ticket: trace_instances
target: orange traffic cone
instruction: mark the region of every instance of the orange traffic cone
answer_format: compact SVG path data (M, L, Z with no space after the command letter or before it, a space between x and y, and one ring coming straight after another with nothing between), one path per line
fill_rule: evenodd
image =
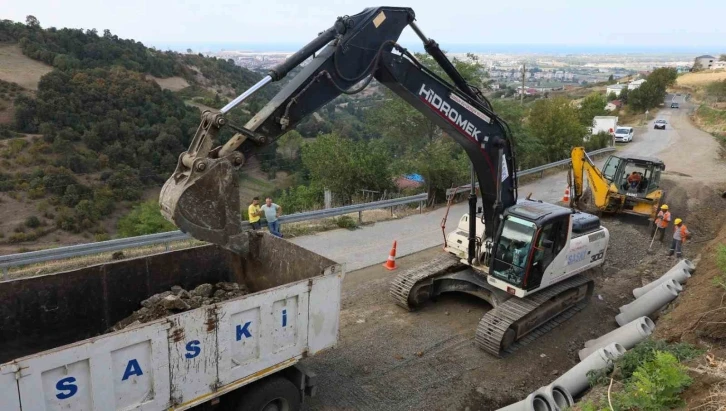
M389 270L394 270L398 268L395 263L396 248L397 242L394 240L392 248L390 252L387 260L385 264L383 264L384 267Z
M565 190L564 196L562 202L567 203L569 204L570 200L570 188L568 185Z

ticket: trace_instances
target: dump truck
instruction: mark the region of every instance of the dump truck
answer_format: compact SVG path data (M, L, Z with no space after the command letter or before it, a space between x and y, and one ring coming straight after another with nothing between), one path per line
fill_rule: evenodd
M0 283L0 348L0 411L61 411L232 409L240 411L299 410L304 399L315 394L315 375L300 364L300 360L334 346L338 339L341 283L344 273L340 264L267 233L251 235L249 255L242 257L213 244L106 263L59 273L11 280ZM223 281L242 284L249 290L248 294L109 332L115 324L139 308L148 297L177 286L187 289Z

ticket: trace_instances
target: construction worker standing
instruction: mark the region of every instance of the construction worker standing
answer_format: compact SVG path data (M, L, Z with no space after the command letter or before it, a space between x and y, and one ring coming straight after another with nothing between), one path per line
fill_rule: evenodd
M682 223L682 219L676 218L674 222L675 227L674 228L673 240L668 256L672 256L675 250L676 258L682 258L682 245L687 241L685 240L690 239L691 235L686 226Z
M659 240L662 244L664 238L664 234L667 228L671 221L671 215L669 211L668 205L663 204L660 209L654 222L653 231L650 233L653 238L658 230L659 232Z

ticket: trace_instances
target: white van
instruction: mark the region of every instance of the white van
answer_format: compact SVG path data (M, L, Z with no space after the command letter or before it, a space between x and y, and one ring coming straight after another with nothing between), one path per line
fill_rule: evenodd
M614 132L615 142L632 142L634 134L634 129L631 127L618 126Z

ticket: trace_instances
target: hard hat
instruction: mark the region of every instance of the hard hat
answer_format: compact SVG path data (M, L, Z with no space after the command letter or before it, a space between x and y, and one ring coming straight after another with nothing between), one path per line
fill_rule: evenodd
M668 210L668 205L664 204L660 207L662 210Z
M675 224L676 225L681 224L682 220L683 219L677 218L676 218L674 222Z

